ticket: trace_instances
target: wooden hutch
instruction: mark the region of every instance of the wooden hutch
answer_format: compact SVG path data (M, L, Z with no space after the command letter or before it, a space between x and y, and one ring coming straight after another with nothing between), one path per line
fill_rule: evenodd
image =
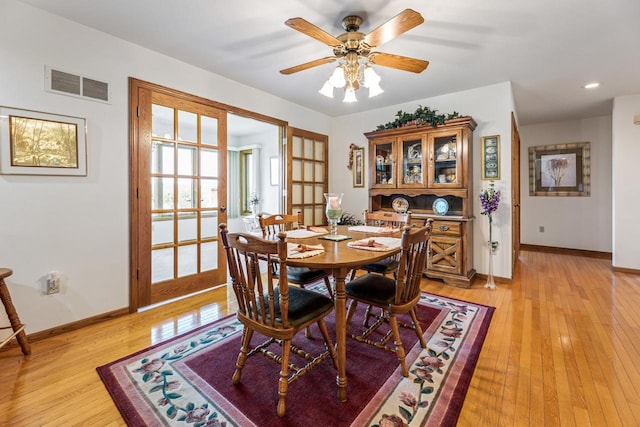
M427 218L434 218L432 234L429 243L429 253L424 272L428 277L442 279L445 283L469 288L476 272L473 268L473 204L472 135L477 124L471 117L447 120L444 125L433 126L409 126L364 133L369 141L370 170L369 211L386 210L411 210L413 224L422 226Z

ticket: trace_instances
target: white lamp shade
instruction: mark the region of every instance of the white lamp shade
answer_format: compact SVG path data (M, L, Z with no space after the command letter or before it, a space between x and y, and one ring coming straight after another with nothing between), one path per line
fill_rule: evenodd
M378 83L369 86L369 98L374 97L384 92L384 90L380 87Z
M341 66L337 66L329 80L334 87L337 88L341 88L345 86L346 82L344 75L344 68Z
M343 102L348 103L357 102L357 100L353 86L349 84L346 89L345 92L345 96L343 100Z
M327 80L319 91L319 93L327 97L332 98L333 98L333 90L334 88L330 80Z
M367 87L376 86L378 85L381 80L381 77L368 65L364 68L363 75L364 79L363 86Z

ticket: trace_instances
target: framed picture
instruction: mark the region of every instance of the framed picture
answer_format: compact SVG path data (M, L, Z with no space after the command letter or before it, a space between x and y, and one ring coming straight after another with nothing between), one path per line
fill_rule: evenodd
M82 118L4 107L0 107L0 174L48 175L62 175L87 176L86 153L86 121Z
M482 137L481 152L481 179L486 180L500 180L500 135L495 135L491 136Z
M529 147L529 172L530 196L590 196L590 142L579 142L566 144Z
M270 157L270 185L273 186L277 186L279 182L279 162L278 157L274 156L275 157Z
M364 187L364 148L358 148L353 150L353 165L352 169L353 179L353 187Z

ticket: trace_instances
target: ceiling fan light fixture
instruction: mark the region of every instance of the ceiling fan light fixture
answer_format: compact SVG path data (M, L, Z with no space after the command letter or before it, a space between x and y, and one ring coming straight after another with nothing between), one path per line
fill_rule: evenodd
M341 88L345 86L346 82L344 74L344 69L342 65L338 65L329 79L329 81L332 85L333 87L337 88Z
M357 100L353 86L349 83L346 88L345 91L345 95L343 101L343 102L348 103L357 102Z
M373 65L393 68L398 70L420 73L426 69L429 63L423 60L375 51L371 50L424 23L424 19L419 13L411 9L406 9L401 12L367 34L360 32L360 28L363 21L362 17L355 15L349 15L343 19L342 24L346 32L336 37L300 17L292 18L285 21L285 25L328 46L333 51L333 55L324 57L281 70L280 73L287 75L330 63L338 64L331 75L319 92L324 96L333 97L333 88L344 88L345 92L343 102L357 102L355 92L361 87L369 88L369 97L374 97L384 92L379 85L381 78L374 69Z
M319 91L319 93L327 97L332 98L333 98L333 91L334 87L329 79L325 82L323 86Z

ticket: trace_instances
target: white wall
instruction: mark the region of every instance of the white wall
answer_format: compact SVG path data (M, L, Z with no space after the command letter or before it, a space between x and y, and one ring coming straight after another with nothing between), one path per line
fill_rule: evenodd
M29 334L127 307L129 298L129 192L128 77L134 77L287 121L293 126L324 134L330 133L330 119L326 116L170 58L12 0L0 0L0 79L0 105L87 118L88 136L88 177L16 176L0 175L0 193L4 202L0 214L0 265L14 269L14 274L7 281L17 310ZM111 105L44 92L44 64L110 82L113 101ZM61 293L44 296L41 291L47 274L53 270L60 270L62 278Z
M611 137L611 118L607 116L585 119L523 126L519 129L521 140L521 243L526 244L606 252L612 251L611 172L612 168ZM587 141L591 143L591 195L587 197L559 197L529 196L529 147ZM544 226L544 232L539 231L540 226Z
M613 267L640 270L640 227L638 223L638 212L640 212L640 198L637 184L640 180L640 171L638 160L640 156L640 125L634 125L633 120L634 116L640 115L640 94L614 98L613 117L613 261Z
M279 129L276 125L269 132L259 135L255 135L250 138L244 138L244 141L249 141L248 145L257 144L261 145L260 156L260 165L258 183L260 202L258 206L259 212L278 213L282 211L281 207L281 197L279 197L278 186L270 186L270 157L279 157L279 148L278 139Z
M397 111L413 112L420 105L439 110L440 114L456 111L464 115L472 116L478 125L474 133L472 146L473 158L473 177L474 181L473 196L475 218L474 223L474 268L480 273L486 274L488 269L488 250L484 242L489 241L488 220L480 214L479 192L488 186L488 181L480 181L480 142L482 136L501 135L501 180L496 181L496 188L502 192L502 201L494 220L494 239L501 243L494 259L494 275L501 277L511 278L511 202L510 185L511 167L510 163L511 153L511 113L514 107L511 86L509 82L416 101L334 119L329 158L331 167L329 184L330 192L345 192L343 210L358 214L368 207L368 174L364 188L353 188L351 173L347 168L349 147L351 143L365 147L365 157L368 171L368 151L367 140L363 133L375 130L377 126L393 120Z

